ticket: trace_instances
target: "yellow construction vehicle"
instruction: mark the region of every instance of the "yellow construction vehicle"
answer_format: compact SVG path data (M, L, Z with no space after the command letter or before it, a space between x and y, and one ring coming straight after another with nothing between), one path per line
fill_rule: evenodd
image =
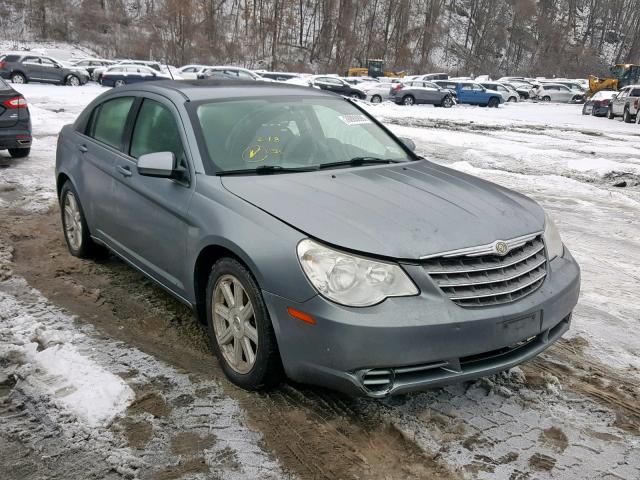
M374 78L383 77L396 77L403 78L406 74L406 72L402 71L397 72L393 71L384 70L384 61L381 59L369 59L367 62L367 67L351 67L348 69L347 76L369 76Z
M610 67L611 77L601 78L591 75L589 77L589 89L586 94L586 97L589 98L599 91L604 90L617 90L625 86L635 84L640 82L640 65L628 64L617 64Z

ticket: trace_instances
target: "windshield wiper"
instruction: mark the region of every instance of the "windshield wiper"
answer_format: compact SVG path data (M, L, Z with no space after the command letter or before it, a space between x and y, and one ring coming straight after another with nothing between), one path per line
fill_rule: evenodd
M359 157L354 157L349 160L327 163L319 165L318 168L321 169L337 167L342 166L356 166L367 165L380 164L399 163L403 162L401 160L387 159L380 158L376 157L366 156L361 156Z
M278 165L264 165L256 167L255 169L243 169L223 171L216 173L220 176L250 174L255 174L260 175L278 173L289 173L313 171L318 169L315 167L285 167Z

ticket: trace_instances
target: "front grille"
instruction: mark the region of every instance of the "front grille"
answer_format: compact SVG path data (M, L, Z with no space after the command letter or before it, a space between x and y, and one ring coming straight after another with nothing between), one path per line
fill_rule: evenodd
M543 239L541 233L507 241L510 251L504 256L487 252L491 246L485 246L474 249L466 249L458 255L449 253L433 258L426 259L423 264L426 271L432 279L453 302L464 307L479 307L503 304L515 301L533 292L542 284L547 273L546 267L547 261Z

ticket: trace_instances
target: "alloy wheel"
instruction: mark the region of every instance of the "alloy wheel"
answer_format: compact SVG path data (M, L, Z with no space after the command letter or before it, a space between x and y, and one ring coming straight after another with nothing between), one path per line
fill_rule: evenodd
M70 76L68 80L68 84L71 86L79 86L80 84L80 82L78 78L74 76Z
M256 361L259 341L254 309L251 301L246 291L239 280L234 275L223 275L217 282L212 293L212 314L216 341L225 360L231 369L240 374L246 374L252 369Z
M403 99L404 106L405 105L412 105L414 104L414 100L413 97L409 96L408 96Z
M123 80L116 80L115 85L115 87L121 87L126 85L125 81Z
M23 75L19 74L15 74L12 78L12 82L16 84L24 84L25 82L25 78Z
M80 210L76 199L73 193L67 192L65 196L63 205L64 217L64 227L65 235L72 249L77 251L82 247L82 220Z

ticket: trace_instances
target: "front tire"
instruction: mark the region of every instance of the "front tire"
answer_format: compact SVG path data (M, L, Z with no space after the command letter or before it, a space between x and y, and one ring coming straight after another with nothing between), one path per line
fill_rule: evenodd
M91 238L89 230L81 204L77 192L69 180L63 186L60 193L60 205L63 230L66 242L69 250L72 255L80 258L91 258L97 256L105 251L103 247L96 245Z
M81 85L80 79L76 76L74 75L69 75L67 78L66 83L68 86L72 86L76 87Z
M371 99L371 103L381 103L382 101L382 99L380 95L373 95Z
M9 148L8 151L12 158L23 158L27 157L30 153L31 148Z
M238 261L228 256L217 261L212 268L207 285L207 302L206 306L208 331L212 350L219 360L225 374L231 382L247 390L259 390L275 386L283 380L283 372L275 336L268 311L262 298L261 291L251 273Z
M543 96L541 100L544 102L550 102L551 100L550 96Z
M633 119L630 114L628 110L629 109L625 109L623 113L623 121L626 123L633 123Z
M453 101L451 97L451 96L448 95L444 97L442 101L441 106L445 108L451 108L453 105Z
M120 80L116 80L114 84L114 87L122 87L126 85L126 82L124 80L118 79Z
M607 112L607 118L611 120L613 120L615 117L615 115L614 115L611 107L610 106Z
M489 100L488 105L489 108L497 108L499 105L499 101L497 98L493 97L492 96Z

